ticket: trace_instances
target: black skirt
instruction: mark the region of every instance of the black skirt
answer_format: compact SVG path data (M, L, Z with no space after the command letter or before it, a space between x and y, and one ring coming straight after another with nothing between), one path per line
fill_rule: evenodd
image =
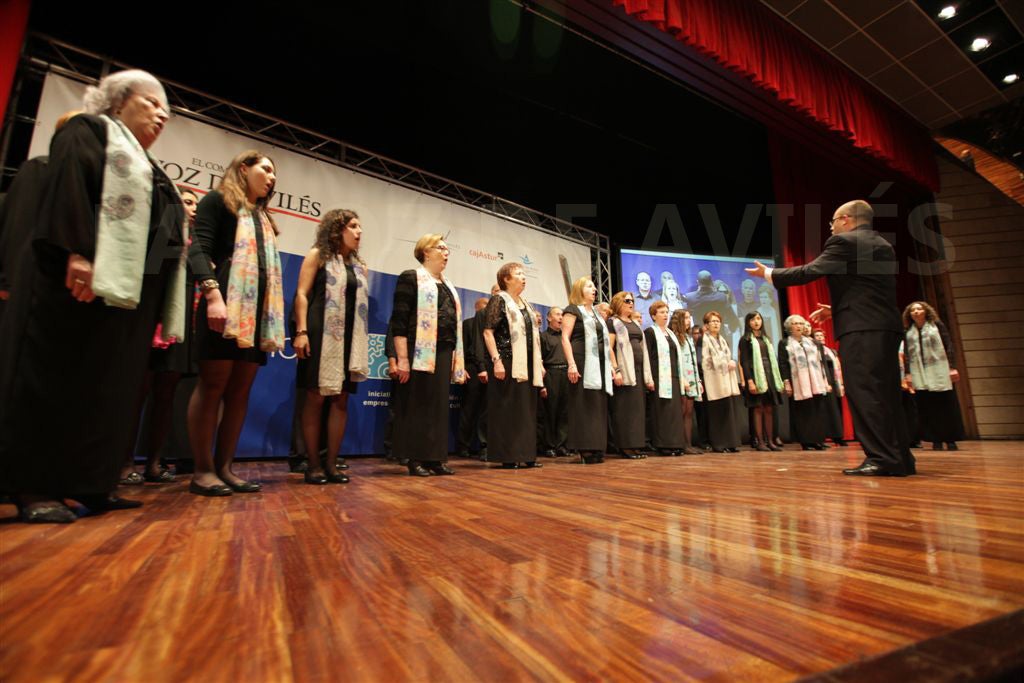
M442 342L437 345L436 356L436 369L434 373L412 371L406 384L394 383L393 402L394 410L392 451L397 459L405 458L415 462L447 462L448 456L450 370L455 345Z
M842 416L841 399L836 391L834 390L826 396L825 409L826 435L835 440L843 440L844 428Z
M640 449L645 447L646 438L645 417L645 388L643 383L642 367L638 376L638 383L634 386L618 386L614 388L614 395L609 398L611 435L613 442L618 449Z
M195 318L195 340L197 360L227 360L258 363L261 367L267 364L267 353L259 348L262 313L264 308L265 286L266 279L265 274L261 272L256 311L256 326L254 346L250 348L240 348L235 339L225 339L222 334L210 329L207 314L207 302L205 296L200 299ZM227 296L230 267L223 267L218 270L217 277L220 284L220 290L226 302ZM230 266L230 260L226 265Z
M791 408L794 431L794 441L804 444L813 444L822 443L826 440L827 424L827 405L828 397L824 395L818 395L804 400L792 400L790 404Z
M583 377L568 387L569 425L566 447L571 450L604 452L607 447L608 423L608 394L603 390L584 389Z
M666 449L682 449L686 446L680 389L678 375L673 374L672 383L672 398L666 399L659 397L657 390L647 394L647 402L648 428L651 445L655 448Z
M195 285L190 276L186 284L186 320L184 338L180 343L171 344L167 349L154 348L150 351L149 362L149 370L153 372L172 372L187 376L195 375L198 371L198 367L194 346L195 338L193 326L194 321L193 306L195 299Z
M956 391L952 390L939 392L918 390L913 396L916 405L918 417L918 433L921 440L932 442L953 442L963 440L965 436L963 423Z
M491 462L531 462L536 460L536 443L537 405L539 390L528 381L517 382L507 374L505 380L498 380L491 374L487 386L487 460ZM511 358L504 365L511 369Z
M705 402L708 428L708 439L714 450L719 451L729 448L738 448L740 444L739 434L736 425L736 402L732 396L720 399Z

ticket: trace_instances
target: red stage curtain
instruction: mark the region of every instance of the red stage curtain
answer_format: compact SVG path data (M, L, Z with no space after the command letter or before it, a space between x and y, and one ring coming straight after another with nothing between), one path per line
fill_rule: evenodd
M0 0L0 121L6 116L7 107L17 68L21 49L24 41L29 16L30 0Z
M938 190L939 182L932 141L927 132L848 69L760 3L753 0L613 0L613 4L673 35L682 42L751 80L757 86L775 94L778 98L832 130L848 137L854 146L880 159L889 166L933 191Z

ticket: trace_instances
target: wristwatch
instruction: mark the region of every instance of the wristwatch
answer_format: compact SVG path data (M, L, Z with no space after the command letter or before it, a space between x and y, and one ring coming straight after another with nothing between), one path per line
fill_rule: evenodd
M199 286L201 290L204 294L216 289L219 289L219 282L215 279L209 278L200 282Z

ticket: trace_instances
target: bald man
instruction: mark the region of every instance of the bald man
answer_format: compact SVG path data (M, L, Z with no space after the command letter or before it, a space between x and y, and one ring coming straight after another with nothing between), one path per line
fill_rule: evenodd
M787 268L768 268L758 262L746 271L753 276L763 277L777 288L803 285L825 276L830 292L831 306L821 304L811 317L816 324L831 317L846 367L850 368L845 386L856 433L865 453L864 463L855 468L843 470L844 474L859 476L905 476L917 473L914 459L909 449L905 427L901 419L900 377L898 353L902 334L900 313L896 301L896 277L898 263L893 248L873 227L873 208L864 200L855 200L839 206L830 222L832 236L826 241L822 254L806 265Z

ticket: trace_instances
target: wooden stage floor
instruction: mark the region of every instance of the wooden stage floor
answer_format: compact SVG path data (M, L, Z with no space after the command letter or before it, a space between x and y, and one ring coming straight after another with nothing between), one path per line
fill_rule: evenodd
M13 524L14 506L0 506L0 678L4 681L404 681L574 681L791 680L891 651L1024 608L1024 443L967 441L958 453L918 450L920 476L904 479L843 477L839 468L860 463L859 448L620 460L584 467L575 459L544 459L541 470L503 471L475 461L454 460L457 476L417 479L378 459L351 460L351 485L310 487L279 463L254 463L239 469L266 484L262 494L208 500L187 494L187 481L121 491L146 502L144 508L85 518L65 527Z

